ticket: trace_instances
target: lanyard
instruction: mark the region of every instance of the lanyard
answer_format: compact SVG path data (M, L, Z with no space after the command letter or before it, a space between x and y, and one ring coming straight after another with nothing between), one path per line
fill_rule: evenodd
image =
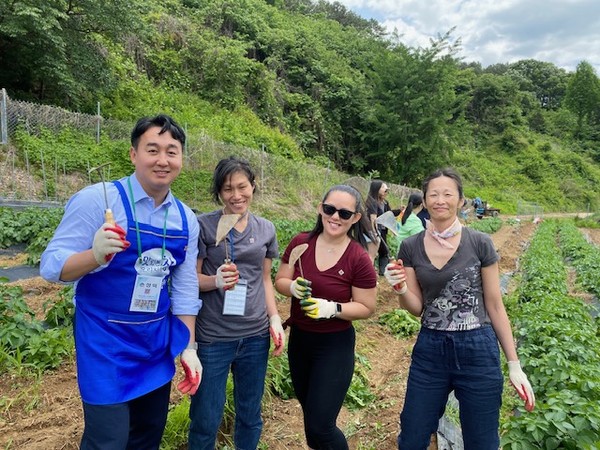
M230 258L232 262L235 262L235 257L233 241L234 236L233 233L233 229L228 232L228 239L226 240L226 244L228 244L230 249L229 254Z
M229 231L227 237L229 238L225 240L225 245L229 245L229 259L233 262L235 262L235 258L234 247L233 242L234 236L233 232L235 225ZM249 211L246 211L245 213L240 216L236 223L236 225L247 215L249 214ZM225 210L224 208L222 214L225 214Z
M127 180L128 184L128 188L131 198L131 202L132 210L134 218L136 231L137 245L138 256L141 261L142 252L141 237L140 233L139 226L136 214L135 201L129 176ZM161 262L164 258L166 247L166 234L167 220L169 207L167 205L165 212L164 222L163 229L163 240L161 252Z

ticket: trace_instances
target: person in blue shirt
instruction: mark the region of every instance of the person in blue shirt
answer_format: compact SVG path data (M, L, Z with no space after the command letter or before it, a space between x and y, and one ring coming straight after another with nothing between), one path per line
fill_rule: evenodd
M172 379L175 373L174 359L179 355L186 377L177 387L184 393L196 393L203 371L195 350L195 318L201 307L196 267L199 226L193 211L172 195L170 187L182 169L185 133L170 116L159 115L139 119L131 134L130 160L135 168L134 173L117 181L89 186L75 194L66 204L64 215L41 259L40 273L46 280L74 284L75 322L74 326L78 384L83 403L84 423L81 450L158 449L166 422Z

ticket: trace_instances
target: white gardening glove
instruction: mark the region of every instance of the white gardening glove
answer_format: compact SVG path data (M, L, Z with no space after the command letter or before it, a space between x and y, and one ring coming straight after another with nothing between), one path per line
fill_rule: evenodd
M197 351L193 349L186 349L181 353L180 360L186 378L177 385L177 389L184 394L194 395L199 387L201 380L203 369L197 354Z
M293 297L302 300L310 297L312 290L310 281L305 279L301 277L297 277L297 278L293 280L290 286L290 291Z
M237 267L234 263L224 263L217 269L216 276L215 284L218 289L228 290L233 288L237 283L239 279L239 273Z
M95 234L92 247L93 256L97 263L101 266L105 265L112 260L114 254L125 250L131 245L126 239L126 232L119 225L115 225L108 223L104 223L101 227Z
M535 404L535 398L533 390L524 372L523 372L519 361L508 361L509 375L510 380L519 395L525 402L525 409L528 411L533 411Z
M286 338L281 319L278 314L272 316L269 318L270 326L269 330L274 343L275 347L273 354L275 356L279 356L282 352L285 346L285 342Z
M403 265L401 260L397 260L399 261L392 262L386 265L384 273L384 276L387 282L392 286L394 290L400 294L403 294L407 292L406 277L406 273Z
M337 313L337 303L323 299L311 297L300 301L300 305L306 316L315 319L327 319L334 318Z

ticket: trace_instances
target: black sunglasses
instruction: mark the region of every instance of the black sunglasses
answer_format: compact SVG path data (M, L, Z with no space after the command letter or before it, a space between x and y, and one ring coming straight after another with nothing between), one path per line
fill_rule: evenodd
M349 220L356 212L351 211L346 209L338 209L333 206L332 205L323 203L322 206L323 213L329 216L332 216L337 212L340 218L344 220Z

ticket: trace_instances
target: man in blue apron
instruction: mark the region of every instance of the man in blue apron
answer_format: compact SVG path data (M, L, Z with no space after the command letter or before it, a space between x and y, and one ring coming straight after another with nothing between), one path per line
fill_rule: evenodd
M196 353L195 334L195 318L201 306L196 266L199 225L192 210L173 196L169 187L181 171L185 133L168 115L141 118L132 131L130 157L135 169L133 174L111 183L99 183L79 191L67 203L64 216L41 259L40 272L46 280L75 284L75 340L78 383L82 399L85 425L80 449L85 450L158 449L166 422L172 378L175 373L174 359L179 355L186 377L177 387L184 393L194 394L200 383L202 367Z

